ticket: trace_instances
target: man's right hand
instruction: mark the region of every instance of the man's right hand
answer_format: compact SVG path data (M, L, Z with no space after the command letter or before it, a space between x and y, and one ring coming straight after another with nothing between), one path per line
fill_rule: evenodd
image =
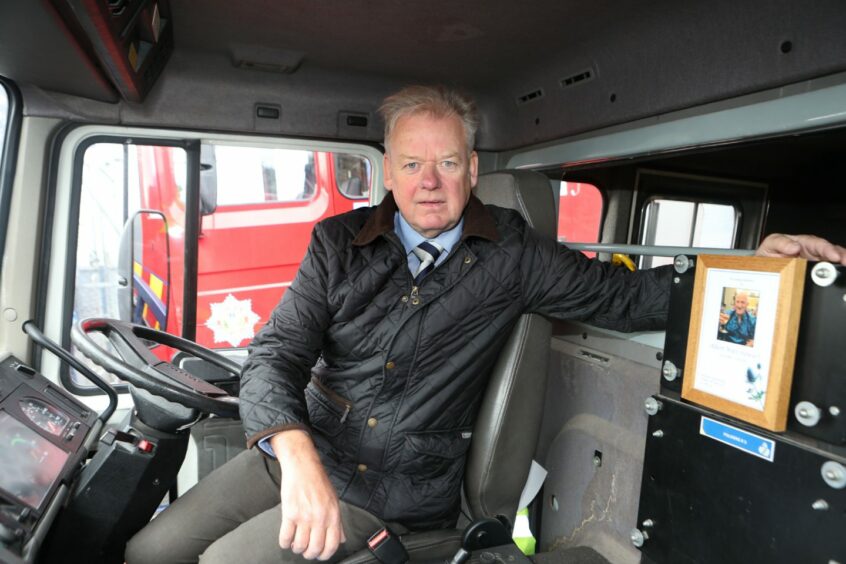
M291 550L307 559L327 560L336 552L340 543L346 541L341 523L339 502L335 491L326 474L313 443L308 434L300 430L289 430L277 434L269 442L281 466L281 501L282 521L279 536L280 547Z

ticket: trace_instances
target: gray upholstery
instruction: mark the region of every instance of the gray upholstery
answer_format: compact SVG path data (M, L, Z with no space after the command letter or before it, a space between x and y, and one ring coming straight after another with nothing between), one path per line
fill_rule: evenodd
M476 421L465 473L464 488L466 502L472 519L502 515L512 522L518 509L519 497L528 475L540 427L546 384L551 326L549 321L537 314L523 314L517 322L495 365ZM518 210L534 228L554 238L557 231L554 196L548 179L539 173L527 171L501 171L480 176L474 193L485 203ZM409 534L401 538L412 559L451 558L460 546L461 533L454 529ZM360 564L376 561L368 551L362 551L344 560L345 564Z
M512 523L518 507L519 498L528 475L541 423L543 400L545 391L551 332L551 322L536 314L524 314L519 319L511 334L493 371L476 424L468 458L464 486L467 504L473 517L503 515Z
M554 195L548 178L538 172L523 170L504 170L480 175L474 193L483 203L517 210L535 230L554 238L557 233L557 219Z
M518 508L519 497L528 474L540 426L546 381L551 325L547 319L535 314L525 314L520 317L493 370L475 427L465 475L465 496L473 517L503 515L512 521ZM557 219L553 192L548 179L538 172L510 170L481 175L475 193L484 203L518 210L536 230L551 237L557 234Z

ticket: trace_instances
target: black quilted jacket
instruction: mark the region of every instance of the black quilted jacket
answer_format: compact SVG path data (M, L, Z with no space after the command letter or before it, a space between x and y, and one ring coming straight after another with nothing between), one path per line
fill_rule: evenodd
M664 268L634 273L589 259L535 233L515 211L484 205L473 196L466 209L462 239L445 261L414 288L404 249L394 231L395 203L390 193L379 207L361 209L323 221L315 227L309 249L296 278L264 328L255 337L241 379L240 410L249 446L279 430L299 428L309 431L341 499L368 510L384 520L402 523L412 530L451 526L457 517L460 484L473 421L492 363L516 320L522 312L538 312L554 318L582 320L622 331L662 328L668 305L670 271Z

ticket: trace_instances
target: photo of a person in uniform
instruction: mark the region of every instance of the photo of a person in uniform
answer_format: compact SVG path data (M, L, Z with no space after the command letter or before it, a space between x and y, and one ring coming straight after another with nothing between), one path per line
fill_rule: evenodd
M732 307L722 309L719 318L719 328L717 336L718 340L751 347L754 345L756 318L751 309L757 310L757 294L749 290L726 287L723 292L723 303L733 303ZM751 301L755 302L753 307Z

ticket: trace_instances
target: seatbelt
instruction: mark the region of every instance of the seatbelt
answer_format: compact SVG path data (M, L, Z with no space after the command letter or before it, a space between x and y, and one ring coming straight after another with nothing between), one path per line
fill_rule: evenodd
M404 564L409 561L408 553L399 538L386 527L383 527L371 536L368 540L367 545L372 554L383 564Z

